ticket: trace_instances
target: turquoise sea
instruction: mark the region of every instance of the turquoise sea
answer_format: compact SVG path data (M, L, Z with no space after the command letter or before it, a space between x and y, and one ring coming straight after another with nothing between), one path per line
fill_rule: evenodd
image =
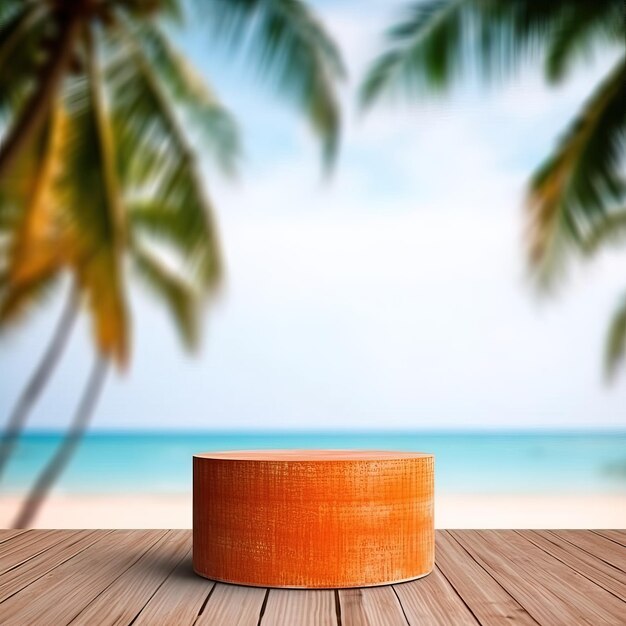
M533 432L315 432L266 432L140 433L92 433L86 436L55 490L67 493L183 493L191 490L191 459L193 454L201 451L264 448L391 449L433 452L436 457L436 480L438 493L626 493L626 432L545 433ZM60 440L60 433L32 433L21 437L16 453L0 486L0 492L20 492L27 489L41 467L54 451Z

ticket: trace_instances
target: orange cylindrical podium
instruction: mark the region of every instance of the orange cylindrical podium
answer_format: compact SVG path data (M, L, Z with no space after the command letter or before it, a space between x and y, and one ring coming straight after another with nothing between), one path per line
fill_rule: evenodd
M193 462L193 567L198 574L214 580L265 587L314 588L335 588L380 585L415 579L430 573L434 563L434 457L430 454L382 451L280 451L219 452L194 455Z

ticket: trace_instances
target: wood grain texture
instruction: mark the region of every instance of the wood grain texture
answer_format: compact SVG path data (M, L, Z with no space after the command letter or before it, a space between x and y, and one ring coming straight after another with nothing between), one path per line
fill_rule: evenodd
M581 624L581 615L569 606L569 604L544 586L542 577L527 575L520 565L522 557L514 551L510 551L500 545L494 545L476 532L451 530L450 532L476 561L540 624Z
M282 626L288 624L296 624L300 626L337 626L337 610L335 600L335 592L331 590L294 590L272 589L269 593L262 621L263 626Z
M189 549L187 532L180 531L170 531L147 549L137 560L75 617L73 623L77 626L89 626L99 623L103 615L106 615L106 623L120 626L132 622Z
M481 623L492 624L502 623L529 626L537 623L519 603L510 596L494 578L483 569L457 541L446 531L437 531L436 547L437 553L437 565L458 594L476 617Z
M593 533L598 534L615 542L622 546L626 547L626 530L594 530Z
M581 549L613 566L622 572L626 572L626 548L611 540L595 533L588 533L584 531L576 530L560 530L551 532Z
M355 589L342 589L338 593L342 626L407 626L407 620L399 600L391 585L382 587Z
M19 567L10 570L0 576L0 603L29 585L99 540L112 531L102 531L84 530L82 531L55 531L61 539L59 543L19 565Z
M434 562L434 458L428 454L354 451L272 451L196 455L194 459L193 560L195 572L214 580L266 587L323 588L360 587L413 579L430 573Z
M626 577L618 568L588 551L598 544L604 557L607 549L622 551L623 545L589 530L561 537L559 531L437 531L437 567L430 576L408 583L391 586L333 590L283 590L216 584L192 573L191 531L55 531L36 535L53 544L0 575L0 624L55 626L61 624L188 626L199 624L223 626L395 626L481 623L486 624L539 624L571 626L581 624L624 624ZM36 543L17 542L20 535L0 531L0 545L16 541L4 554L16 554L29 545L36 553Z
M590 580L600 585L626 603L626 574L601 560L594 557L587 552L551 533L543 531L519 531L523 536L536 545Z
M0 545L0 574L5 572L30 559L54 545L64 540L67 537L51 530L32 530L15 538L13 541Z
M468 550L533 617L538 623L557 624L578 624L590 620L594 624L618 624L618 617L623 614L623 603L608 592L540 549L514 531L479 531L470 534L451 531Z
M1 544L12 539L18 535L23 534L29 532L25 529L2 529L0 539L0 544Z
M22 626L26 624L54 625L68 622L74 619L84 607L106 588L141 556L145 550L157 541L166 531L119 531L105 536L99 541L41 577L17 594L10 597L0 604L2 621L3 626ZM132 536L132 542L127 541Z
M437 567L436 567L427 579L396 585L394 587L410 626L418 626L422 624L434 624L452 626L476 626L478 623L469 609Z
M205 607L195 623L199 625L216 626L257 626L267 594L267 590L259 588L247 587L217 583L212 591Z
M184 557L175 568L142 609L133 626L166 626L175 624L188 625L193 624L198 616L215 584L213 582L197 576L192 570L191 555L191 534L187 533L188 549Z

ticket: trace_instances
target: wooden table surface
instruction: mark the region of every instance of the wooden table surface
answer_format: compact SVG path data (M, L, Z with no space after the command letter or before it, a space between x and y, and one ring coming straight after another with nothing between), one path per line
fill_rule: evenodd
M580 624L626 624L626 531L437 531L436 567L430 576L412 582L376 588L316 591L263 589L215 583L194 575L191 569L191 530L78 530L0 530L0 621L1 625L122 624L209 624L213 626L401 626L423 624L538 624L574 626Z

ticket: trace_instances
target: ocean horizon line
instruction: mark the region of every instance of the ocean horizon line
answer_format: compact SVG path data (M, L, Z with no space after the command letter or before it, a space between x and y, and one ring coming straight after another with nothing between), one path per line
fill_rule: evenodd
M521 428L517 427L505 428L478 427L458 428L317 428L219 428L144 428L94 428L87 431L83 436L169 436L176 435L185 436L196 435L205 436L222 435L247 436L292 434L333 435L366 434L374 435L417 434L432 436L467 435L479 435L483 436L494 435L589 435L593 434L626 436L626 427L601 426L597 427L588 427L535 427ZM51 436L64 435L67 431L61 428L27 428L19 436Z

